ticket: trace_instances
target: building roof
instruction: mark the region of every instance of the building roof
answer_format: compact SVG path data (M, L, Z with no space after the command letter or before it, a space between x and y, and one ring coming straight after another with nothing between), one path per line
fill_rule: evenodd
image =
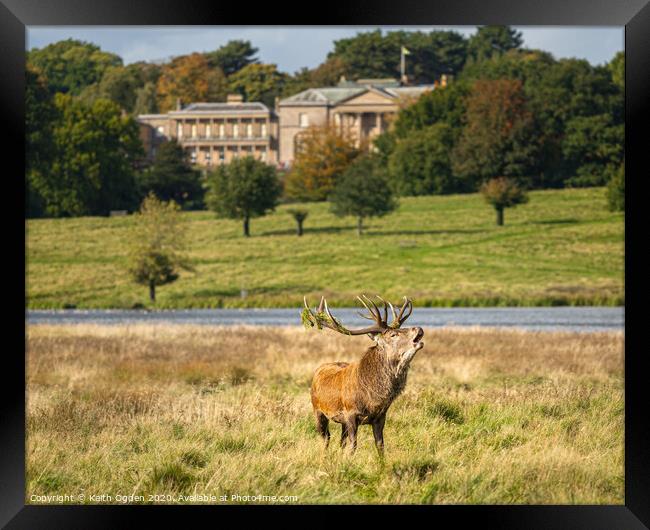
M211 103L199 102L189 104L182 109L170 111L168 115L197 114L226 114L241 113L262 112L266 113L270 112L269 108L261 102L223 103L225 102Z
M283 99L279 102L279 106L293 106L298 105L302 106L317 105L335 105L372 89L393 98L397 98L405 96L418 96L424 92L433 89L434 85L402 86L394 86L391 84L381 82L376 84L372 83L364 84L350 82L346 82L340 86L334 87L312 88L305 90L287 98Z

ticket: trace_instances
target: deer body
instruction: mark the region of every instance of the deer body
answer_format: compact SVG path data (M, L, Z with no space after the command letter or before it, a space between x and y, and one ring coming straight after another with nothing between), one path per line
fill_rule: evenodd
M424 334L421 328L397 329L410 314L402 318L407 303L403 306L398 319L394 311L396 318L391 325L387 325L376 306L372 304L376 311L369 310L378 323L376 327L352 331L343 328L324 305L330 322L323 320L322 311L318 311L316 315L310 312L323 326L350 334L368 333L376 343L367 349L360 360L352 363L339 362L322 364L314 374L311 390L311 399L316 419L317 429L328 445L330 437L329 420L342 424L341 446L349 441L353 451L356 447L356 437L358 425L371 424L378 452L383 453L383 429L388 408L405 387L410 362L423 344L420 340Z

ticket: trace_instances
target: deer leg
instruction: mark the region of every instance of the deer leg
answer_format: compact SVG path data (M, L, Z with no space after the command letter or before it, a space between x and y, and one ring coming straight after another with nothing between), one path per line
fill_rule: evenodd
M351 444L351 449L353 453L356 450L357 442L357 434L358 424L357 419L353 417L348 420L347 425L347 432L348 438Z
M340 444L342 448L346 445L348 437L348 430L347 425L345 422L341 424L342 428L341 435L341 439Z
M383 431L385 423L386 416L387 415L383 414L375 420L372 425L375 442L376 447L381 458L384 454L384 448Z
M316 425L318 433L325 439L325 448L327 448L329 444L330 436L329 425L329 421L326 415L319 411L315 411L316 421Z

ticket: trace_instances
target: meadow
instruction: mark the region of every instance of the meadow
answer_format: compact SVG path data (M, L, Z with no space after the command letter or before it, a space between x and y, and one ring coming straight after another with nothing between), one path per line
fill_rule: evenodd
M323 293L334 306L350 306L356 295L369 289L397 301L407 293L417 306L624 305L624 215L607 211L604 188L531 191L529 204L506 210L504 227L496 227L494 210L477 194L403 198L398 211L383 218L366 220L366 234L357 237L355 219L334 217L325 203L298 205L309 210L303 237L295 236L296 225L287 210L297 205L282 205L272 214L251 221L252 237L244 239L239 221L218 219L210 212L183 212L188 227L187 252L196 270L182 273L175 283L158 288L155 306L148 301L148 288L132 283L127 271L128 239L132 217L47 219L26 221L27 307L31 309L76 308L126 308L289 307L301 305L303 294L314 300Z
M406 389L389 410L385 429L386 457L378 459L369 426L360 427L358 452L352 455L338 447L339 425L332 424L333 442L327 451L315 430L308 390L312 373L321 362L358 359L370 340L299 328L165 326L140 324L127 326L27 326L27 390L26 503L40 503L48 495L85 495L83 503L116 502L118 495L133 496L131 502L192 503L201 495L225 496L226 502L275 502L248 498L255 495L282 496L280 503L624 504L624 403L623 368L624 336L622 332L576 333L464 328L425 329L425 346L414 359Z

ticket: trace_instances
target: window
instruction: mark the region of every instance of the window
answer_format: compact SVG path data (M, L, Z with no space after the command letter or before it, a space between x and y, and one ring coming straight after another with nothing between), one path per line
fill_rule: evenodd
M265 162L267 161L267 153L266 148L262 148L261 151L260 155L260 159Z
M219 162L223 164L225 160L225 152L223 148L222 148L220 149L219 150Z
M220 125L219 123L219 136L220 138L224 138L225 136L225 126L222 122Z
M164 126L158 126L156 130L156 136L159 137L165 136L164 135Z
M205 128L205 136L208 138L212 137L211 136L211 125L209 124L207 124Z
M246 134L248 138L254 137L253 136L253 127L251 123L248 123L246 126Z
M192 138L196 138L197 136L197 128L196 124L192 124L191 129L191 134Z
M182 123L178 123L177 128L177 134L178 138L182 138L183 136L183 128Z
M302 129L309 126L309 119L308 115L304 113L300 113L299 116L299 125Z
M239 136L239 124L233 124L233 136L234 138L238 138Z
M195 164L197 160L197 154L196 150L192 150L190 155L191 159L191 163Z
M267 125L266 123L262 123L261 126L261 135L262 137L266 137L267 135Z

